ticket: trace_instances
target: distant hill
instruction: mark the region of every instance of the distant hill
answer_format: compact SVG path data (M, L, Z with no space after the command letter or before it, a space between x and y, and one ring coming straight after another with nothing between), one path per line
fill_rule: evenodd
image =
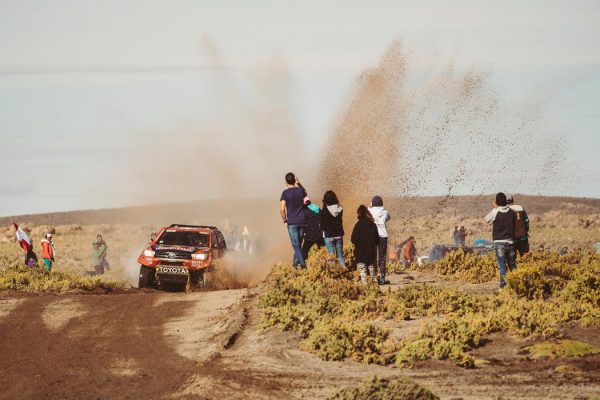
M142 223L155 224L178 222L218 223L227 217L251 222L269 215L271 210L274 219L278 220L278 198L267 200L215 200L107 209L85 210L0 217L0 225L9 224L14 219L21 223L41 225L59 225L76 224L80 225L97 224L118 224L127 223L138 224ZM396 216L401 218L420 217L439 214L453 216L475 217L484 215L491 207L494 195L484 196L450 196L384 198L385 206ZM516 203L523 205L528 212L539 214L555 210L559 210L567 214L600 214L600 199L565 197L517 195ZM361 203L368 205L370 198L341 201L347 210L347 215L354 212L355 206Z

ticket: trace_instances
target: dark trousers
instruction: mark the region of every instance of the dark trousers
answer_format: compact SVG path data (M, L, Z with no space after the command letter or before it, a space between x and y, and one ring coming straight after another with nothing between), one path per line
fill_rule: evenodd
M323 237L316 240L310 240L306 238L305 238L301 249L303 258L306 261L308 257L308 254L311 248L315 245L317 245L318 250L319 249L325 245Z
M378 250L378 264L379 268L380 276L385 277L387 271L386 267L387 261L387 250L388 238L386 237L380 237L379 239Z
M520 256L522 256L527 253L529 252L529 246L528 239L524 239L526 240L522 240L515 243L515 246L516 250Z

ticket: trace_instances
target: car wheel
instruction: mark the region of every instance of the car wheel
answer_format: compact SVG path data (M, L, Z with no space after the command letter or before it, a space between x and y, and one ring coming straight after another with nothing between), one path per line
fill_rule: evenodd
M141 265L140 268L138 287L139 288L144 288L151 287L152 285L154 280L155 270L151 268Z
M203 275L202 271L198 270L191 270L190 273L189 279L192 286L197 286L201 283L203 279Z

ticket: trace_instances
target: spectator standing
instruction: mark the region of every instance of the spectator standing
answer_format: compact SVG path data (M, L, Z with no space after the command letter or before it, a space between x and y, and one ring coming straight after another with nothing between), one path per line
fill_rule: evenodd
M339 202L337 195L332 191L330 190L325 193L323 199L323 206L321 214L321 225L323 230L325 246L330 254L336 254L340 265L343 269L345 266L345 261L343 251L343 238L344 234L343 223L343 209Z
M452 234L454 244L456 245L460 245L460 233L459 228L460 227L456 226L454 228L453 236Z
M358 220L355 225L351 237L351 241L354 245L354 256L360 278L363 283L367 283L367 274L374 280L377 278L375 266L376 265L377 247L380 240L380 235L371 215L366 206L360 205L357 210L357 216Z
M522 256L529 252L529 244L528 240L529 236L528 234L529 230L529 219L527 214L523 207L519 205L514 204L514 198L512 194L506 194L507 204L516 214L515 227L515 248L519 255Z
M107 255L107 245L103 239L102 235L98 234L95 241L92 244L92 261L95 272L95 275L102 275L108 267L108 263L106 259Z
M305 197L304 201L305 207L304 211L306 224L302 247L302 254L305 264L310 250L315 244L319 249L325 245L323 235L323 230L321 226L321 210L318 205L312 203L308 197Z
M302 269L306 268L301 249L305 226L304 205L304 198L307 194L297 178L293 173L289 172L285 177L287 187L282 193L280 199L280 212L283 222L287 224L289 236L294 254L292 265L295 269L299 264Z
M383 207L383 199L377 195L372 198L371 206L368 210L373 217L374 222L377 226L380 239L378 246L378 256L379 276L378 280L381 285L386 283L386 277L387 251L388 235L386 227L386 223L391 219L389 212Z
M37 256L33 250L33 243L27 232L23 229L14 221L12 221L15 230L16 238L20 246L25 252L25 257L24 264L29 267L37 266L38 259Z
M500 288L502 289L505 285L505 281L506 265L512 272L516 267L516 255L514 245L514 240L516 213L507 206L506 197L504 193L500 192L496 196L493 208L485 217L485 221L493 226L492 231L492 238L495 246L496 256L500 274Z
M414 262L416 254L416 240L414 236L410 236L408 240L406 242L404 246L404 262L405 266L408 266Z
M52 241L52 233L47 233L45 237L41 242L42 248L42 259L47 271L51 272L52 265L55 260L55 249L54 244Z
M32 248L28 250L27 251L25 257L25 264L26 266L31 267L37 266L38 260L37 256L33 250L33 248Z
M466 246L466 242L467 232L464 226L462 225L461 224L459 231L459 241L461 246L464 247Z

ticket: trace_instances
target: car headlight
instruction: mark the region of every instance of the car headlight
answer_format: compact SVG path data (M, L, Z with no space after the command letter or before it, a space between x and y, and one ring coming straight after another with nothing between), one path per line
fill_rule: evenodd
M206 253L195 253L197 254L192 254L192 259L196 260L200 260L203 261L207 259L208 258L208 254Z
M147 249L145 251L144 249L143 255L146 257L154 257L155 253L155 251Z

